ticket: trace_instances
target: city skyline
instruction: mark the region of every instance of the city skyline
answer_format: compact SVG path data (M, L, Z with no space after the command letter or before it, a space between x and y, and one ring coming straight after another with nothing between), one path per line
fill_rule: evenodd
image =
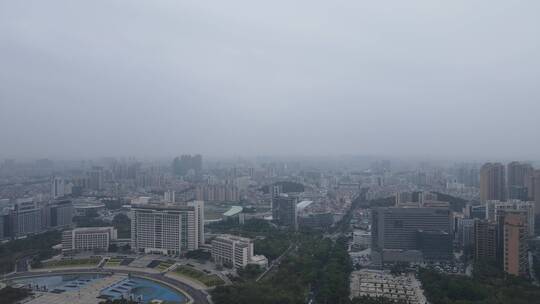
M0 1L0 303L5 304L141 304L145 303L210 304L428 304L536 304L540 298L540 61L540 2L491 0L328 1L318 0L277 1L113 0L75 1L65 0Z

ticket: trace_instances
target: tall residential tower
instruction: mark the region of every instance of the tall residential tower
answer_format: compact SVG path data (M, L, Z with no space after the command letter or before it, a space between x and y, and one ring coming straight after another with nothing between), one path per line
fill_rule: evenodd
M495 200L504 201L506 196L505 193L505 167L500 163L486 163L481 167L480 174L480 201Z

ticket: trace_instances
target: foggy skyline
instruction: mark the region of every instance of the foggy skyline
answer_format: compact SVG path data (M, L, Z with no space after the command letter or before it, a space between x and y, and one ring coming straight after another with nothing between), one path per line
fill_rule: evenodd
M107 156L170 156L185 153L200 153L204 155L359 155L421 156L487 159L540 159L540 21L537 17L540 5L538 1L308 1L213 1L12 1L0 0L0 157L52 157L81 158Z

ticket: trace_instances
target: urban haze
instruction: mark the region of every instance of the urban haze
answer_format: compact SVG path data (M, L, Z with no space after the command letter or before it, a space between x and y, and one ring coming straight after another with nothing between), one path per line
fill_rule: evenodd
M433 0L385 1L319 0L277 1L0 0L0 304L525 304L540 303L540 1L445 1Z
M177 151L210 155L375 155L473 159L534 158L540 153L539 128L540 20L537 15L540 5L537 1L393 1L387 2L359 1L274 1L267 3L248 1L78 1L4 1L0 3L0 156L14 158L64 158L109 156L172 157Z

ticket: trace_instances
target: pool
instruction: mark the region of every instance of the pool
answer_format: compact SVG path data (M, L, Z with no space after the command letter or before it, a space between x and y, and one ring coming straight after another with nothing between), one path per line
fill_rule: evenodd
M178 303L182 303L186 302L186 297L182 294L169 287L150 280L136 277L131 277L117 282L101 291L101 295L111 299L129 298L132 297L135 299L142 299L143 303L149 303L153 300L161 300L167 302Z
M95 280L105 277L107 275L99 274L71 274L67 275L63 275L45 276L34 277L17 280L15 282L28 286L30 285L31 289L59 293L65 292L65 291L81 289L89 283Z

